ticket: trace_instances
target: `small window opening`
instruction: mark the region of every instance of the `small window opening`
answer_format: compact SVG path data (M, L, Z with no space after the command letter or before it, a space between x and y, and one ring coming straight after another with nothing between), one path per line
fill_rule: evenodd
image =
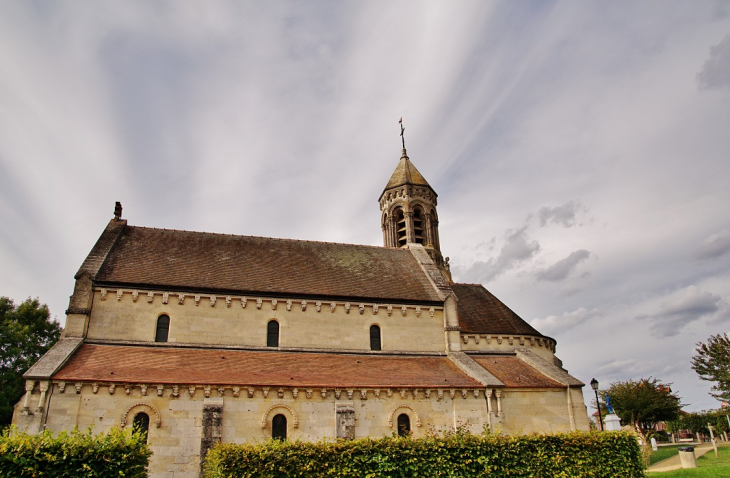
M170 319L168 315L160 315L157 320L157 326L156 331L155 342L168 342Z
M279 323L274 320L270 320L267 325L267 347L279 347Z
M148 415L143 412L139 412L141 413L136 414L133 420L133 432L139 434L143 436L146 443L148 440L148 435L150 419Z
M425 241L424 235L423 220L424 220L422 212L419 208L414 211L414 231L415 239L416 243L420 244L424 244L424 239Z
M377 351L381 350L381 331L379 325L371 325L370 330L370 346L371 350Z
M281 414L278 414L273 417L272 424L272 438L279 440L286 440L287 436L287 420L285 415Z
M407 241L407 235L406 220L402 209L398 208L395 212L396 225L398 245L402 246L406 245Z
M404 413L399 415L397 420L398 434L400 437L410 436L411 432L410 419L407 414Z

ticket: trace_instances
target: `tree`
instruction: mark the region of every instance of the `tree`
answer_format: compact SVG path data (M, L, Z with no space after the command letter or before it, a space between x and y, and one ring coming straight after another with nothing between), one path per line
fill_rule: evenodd
M14 406L25 392L22 376L60 337L61 328L58 322L50 320L50 313L46 304L40 304L39 300L29 298L17 307L11 299L4 297L0 297L0 429L11 422Z
M691 361L692 367L698 374L702 380L716 382L712 387L711 395L719 400L730 401L730 340L726 334L711 335L706 343L699 342L696 349L697 355L693 356Z
M612 383L609 389L600 392L601 397L605 404L606 395L608 395L616 413L621 419L623 424L629 424L633 426L645 441L656 423L664 421L676 420L681 410L681 398L671 392L670 384L666 384L650 377L650 378L637 381L616 382Z

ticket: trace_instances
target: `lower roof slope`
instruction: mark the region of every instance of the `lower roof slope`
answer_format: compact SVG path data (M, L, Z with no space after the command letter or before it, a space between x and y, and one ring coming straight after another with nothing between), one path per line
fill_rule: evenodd
M407 250L380 247L218 234L125 226L120 232L94 277L98 283L121 284L140 287L160 287L207 291L225 291L239 293L277 294L409 302L439 302L440 298L413 255Z
M57 380L78 381L152 383L307 387L440 388L460 387L481 388L481 384L463 372L445 356L393 356L369 354L351 355L332 353L316 353L207 349L83 344L66 365L52 377Z

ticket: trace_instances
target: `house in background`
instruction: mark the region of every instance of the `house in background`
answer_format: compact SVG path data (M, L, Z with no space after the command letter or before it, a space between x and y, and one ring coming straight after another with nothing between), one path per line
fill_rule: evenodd
M135 425L148 430L152 477L196 477L202 458L215 443L263 441L272 437L304 440L387 436L395 432L420 437L428 431L464 426L476 434L487 428L505 433L549 432L590 429L580 381L569 375L555 355L556 340L541 334L479 284L455 284L440 250L436 194L403 151L397 166L379 199L384 246L380 247L134 227L122 218L121 204L78 271L62 339L25 374L27 392L16 408L14 423L25 431L85 429L93 424L95 432Z

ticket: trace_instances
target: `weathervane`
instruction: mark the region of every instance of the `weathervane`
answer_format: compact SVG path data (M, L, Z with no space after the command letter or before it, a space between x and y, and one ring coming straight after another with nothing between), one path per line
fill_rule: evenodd
M402 117L400 117L399 122L400 128L401 130L400 135L402 139L402 145L404 150L405 150L404 135L405 128L403 126L402 121Z

